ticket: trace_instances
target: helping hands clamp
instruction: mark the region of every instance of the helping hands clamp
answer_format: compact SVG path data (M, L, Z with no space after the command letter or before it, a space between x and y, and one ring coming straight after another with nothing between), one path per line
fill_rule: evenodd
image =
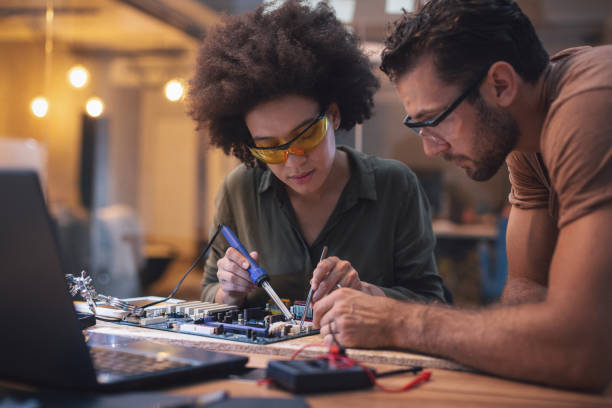
M92 278L83 270L80 277L77 277L71 274L66 274L65 276L69 291L73 297L79 294L87 303L89 308L93 315L96 315L96 301L100 301L114 307L138 316L141 316L145 313L143 308L122 300L118 298L97 293L94 287Z

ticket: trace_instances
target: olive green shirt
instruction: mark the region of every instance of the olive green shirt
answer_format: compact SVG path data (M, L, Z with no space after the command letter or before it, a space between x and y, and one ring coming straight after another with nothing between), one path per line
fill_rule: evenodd
M312 273L319 259L323 246L328 245L328 257L333 256L349 261L358 273L360 280L379 286L388 297L425 302L444 301L442 280L437 273L433 252L435 244L428 201L414 173L401 162L370 156L344 146L338 148L348 153L350 167L350 177L332 213L320 233L311 246L306 243L284 185L270 170L240 166L226 177L216 199L216 212L210 237L219 223L227 224L235 233L248 251L259 251L259 265L269 274L271 285L280 297L292 300L305 300ZM213 301L219 285L217 277L217 262L224 254L229 245L221 233L214 243L204 269L202 300ZM247 296L247 304L261 306L269 300L264 290L259 288Z

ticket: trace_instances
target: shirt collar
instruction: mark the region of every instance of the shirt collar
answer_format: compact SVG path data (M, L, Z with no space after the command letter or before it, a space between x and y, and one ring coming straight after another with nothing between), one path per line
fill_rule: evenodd
M351 167L351 179L348 181L355 186L355 190L357 198L363 198L373 200L377 200L377 196L375 180L375 166L369 156L350 147L346 146L338 146L339 149L347 153Z
M258 191L260 194L263 193L272 187L272 184L276 181L280 182L267 167L263 170L263 173L260 179L259 184Z
M350 147L346 146L338 146L338 149L347 153L351 168L351 176L348 183L355 186L354 191L356 197L373 200L377 200L377 195L375 181L375 167L371 160L368 160L369 156ZM263 172L257 191L261 194L275 186L275 188L282 188L283 184L267 167Z

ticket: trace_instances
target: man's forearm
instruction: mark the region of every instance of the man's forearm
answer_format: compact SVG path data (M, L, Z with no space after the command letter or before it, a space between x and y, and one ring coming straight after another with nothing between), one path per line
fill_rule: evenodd
M515 278L513 279L509 279L504 289L501 299L501 303L505 305L515 305L527 303L536 303L544 301L546 297L547 291L546 287L532 280L521 278Z
M597 366L596 359L587 351L600 348L591 345L596 339L585 339L580 335L582 329L579 323L565 319L544 302L543 303L506 307L495 307L479 311L461 311L441 306L407 305L398 310L394 325L393 342L395 347L449 357L463 364L504 376L572 388L599 389L605 385L606 377L596 370L577 370L576 367Z

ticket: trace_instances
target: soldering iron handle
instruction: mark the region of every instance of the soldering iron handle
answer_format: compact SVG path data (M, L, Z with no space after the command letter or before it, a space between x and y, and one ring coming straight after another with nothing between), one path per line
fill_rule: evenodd
M256 284L260 286L262 282L268 279L267 274L263 268L259 267L257 263L251 257L246 249L242 244L234 233L227 225L222 225L221 231L231 246L239 251L242 255L246 257L250 265L248 269L250 276L251 280Z

